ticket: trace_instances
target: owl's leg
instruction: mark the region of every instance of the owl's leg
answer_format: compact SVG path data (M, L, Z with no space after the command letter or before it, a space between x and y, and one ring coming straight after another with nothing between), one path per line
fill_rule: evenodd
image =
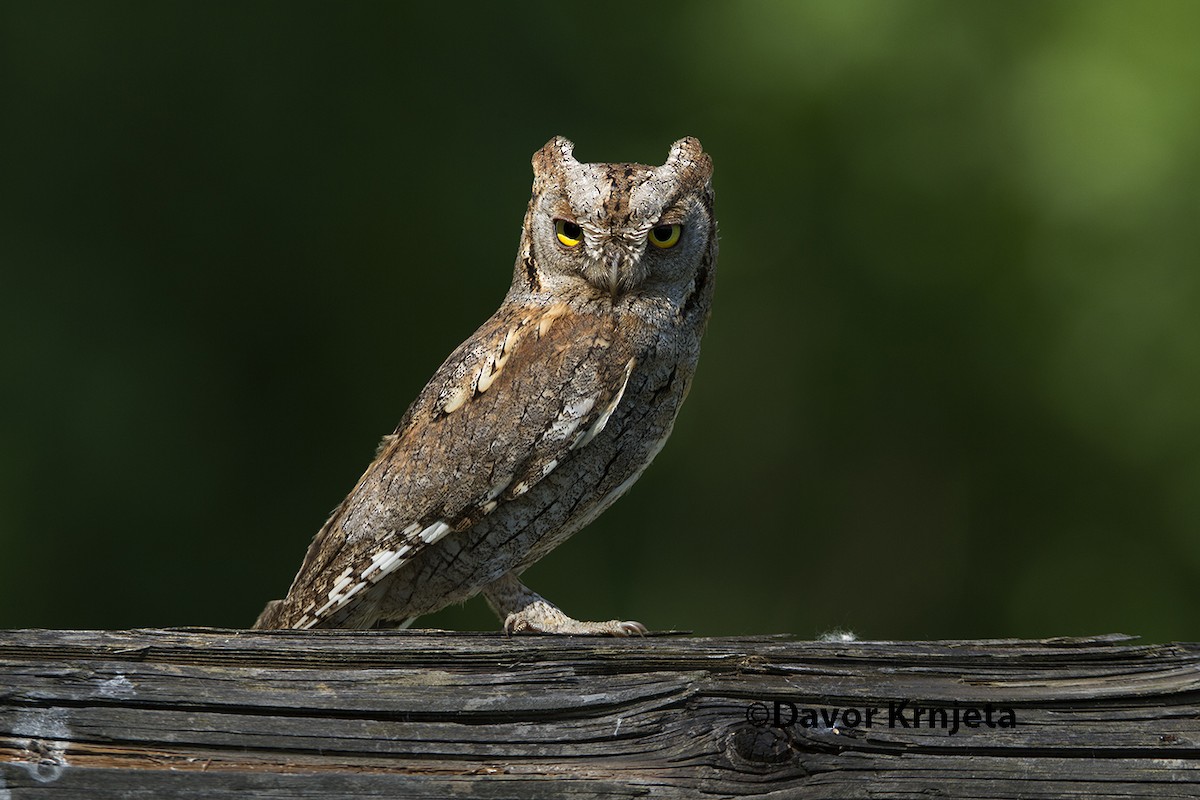
M505 633L533 633L624 636L645 634L647 630L641 623L630 621L587 622L575 620L521 583L513 573L508 573L482 589L482 593L491 608L503 622Z

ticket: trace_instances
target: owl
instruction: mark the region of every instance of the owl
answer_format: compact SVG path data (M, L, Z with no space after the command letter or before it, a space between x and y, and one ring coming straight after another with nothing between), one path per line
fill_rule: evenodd
M521 573L590 522L630 488L665 444L692 381L711 306L718 249L709 157L694 137L675 141L663 166L577 162L572 142L556 136L532 157L534 180L510 288L498 311L448 357L379 448L373 462L314 538L285 599L268 603L255 628L334 628L407 627L416 618L482 593L508 633L624 635L646 633L643 624L627 621L586 622L573 619L521 583Z

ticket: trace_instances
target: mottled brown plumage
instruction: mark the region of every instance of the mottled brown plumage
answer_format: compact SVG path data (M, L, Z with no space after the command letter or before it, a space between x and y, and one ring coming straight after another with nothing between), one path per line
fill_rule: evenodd
M712 215L711 162L695 139L679 140L662 168L631 164L581 164L572 157L573 144L557 136L533 157L535 181L510 290L499 310L448 358L382 445L374 462L316 536L285 600L269 603L256 628L368 627L403 623L482 592L509 631L624 635L646 630L638 622L576 622L522 585L520 573L604 510L632 484L664 444L692 380L710 307L717 250L715 221Z

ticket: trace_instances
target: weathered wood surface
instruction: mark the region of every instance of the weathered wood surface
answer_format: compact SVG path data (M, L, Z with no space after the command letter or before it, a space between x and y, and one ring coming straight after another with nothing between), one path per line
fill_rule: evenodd
M258 632L208 630L0 631L0 800L131 798L383 798L688 797L903 798L1200 797L1200 644L1130 645L1122 636L1037 641L820 643L771 638L646 637L627 640L521 637L433 632ZM1011 707L1016 727L908 728L886 724L889 703L942 707ZM874 724L777 727L769 717L775 699L818 710L880 708ZM780 723L792 715L783 702Z

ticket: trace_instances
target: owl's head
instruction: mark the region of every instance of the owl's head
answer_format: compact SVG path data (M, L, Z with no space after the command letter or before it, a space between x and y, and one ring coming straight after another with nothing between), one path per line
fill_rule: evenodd
M574 144L563 137L555 137L533 156L534 183L514 283L527 291L556 293L584 290L617 298L633 292L655 292L681 304L706 279L716 255L716 226L713 216L712 163L696 138L683 138L672 145L666 162L658 167L625 163L581 163L573 157Z

